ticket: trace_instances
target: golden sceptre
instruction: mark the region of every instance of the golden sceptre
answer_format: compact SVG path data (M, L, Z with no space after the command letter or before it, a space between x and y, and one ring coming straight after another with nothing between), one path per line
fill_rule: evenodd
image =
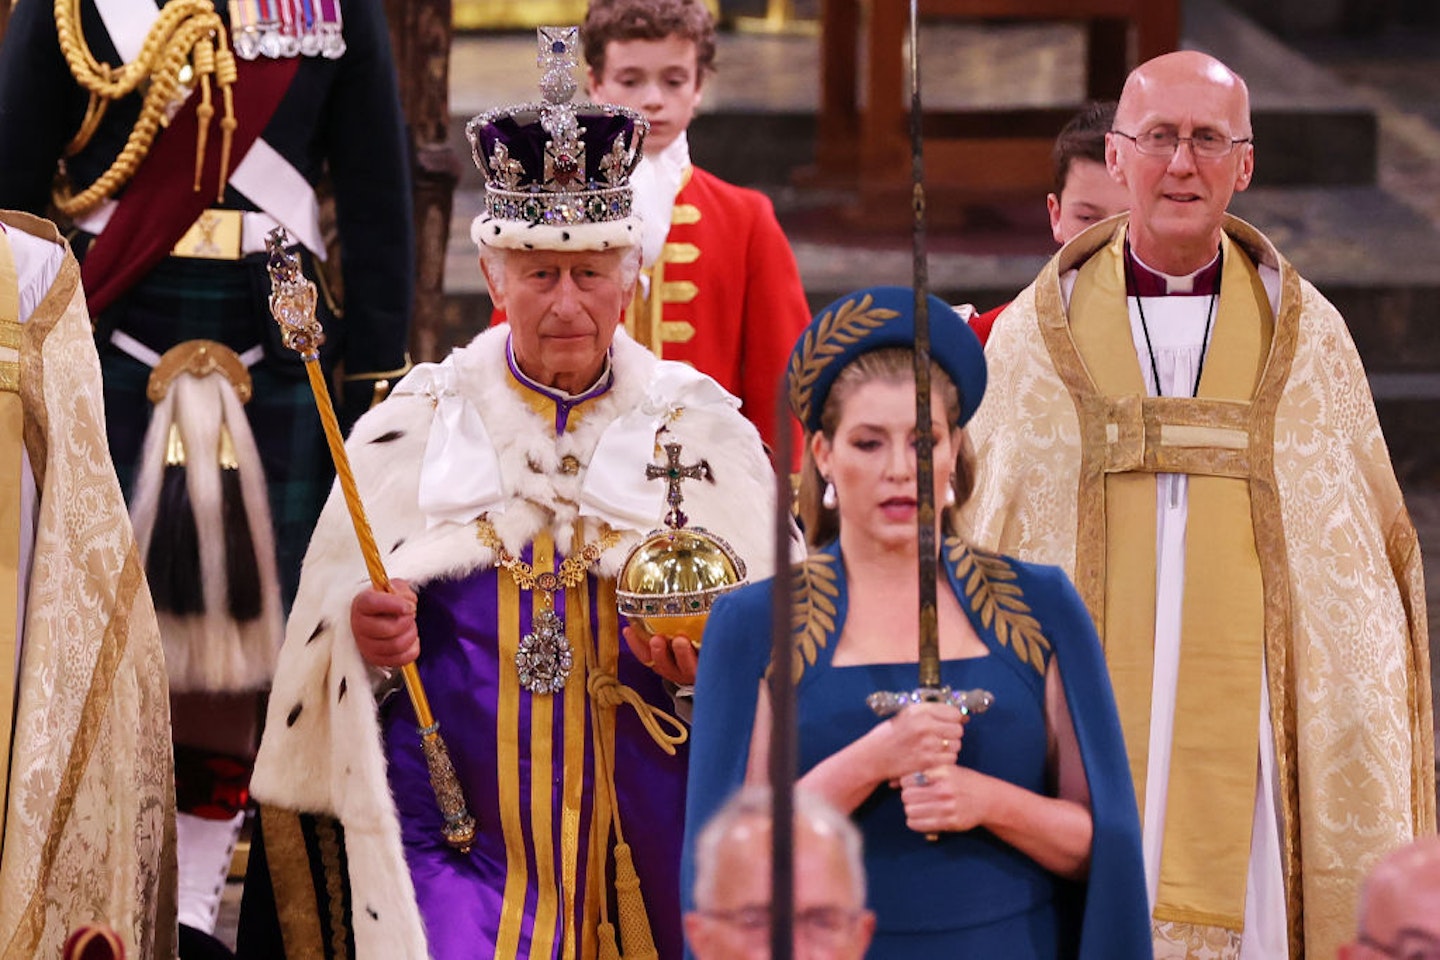
M335 468L372 585L378 590L391 592L391 585L355 482L329 392L319 360L319 349L324 341L323 329L315 317L317 286L303 275L298 255L285 249L289 239L283 227L277 227L267 236L268 267L272 288L269 304L272 315L280 327L285 347L296 351L304 362ZM403 681L416 715L431 784L444 819L443 833L447 844L466 854L474 841L476 824L468 809L451 760L432 713L417 668L413 662L401 667Z

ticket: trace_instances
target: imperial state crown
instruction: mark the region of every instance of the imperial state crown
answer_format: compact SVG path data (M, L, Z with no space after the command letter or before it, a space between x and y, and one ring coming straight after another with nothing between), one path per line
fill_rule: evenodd
M578 87L573 72L577 61L578 27L541 28L538 64L546 70L540 84L542 101L494 109L469 120L466 130L475 162L486 178L484 210L472 225L472 238L480 245L506 248L588 250L628 246L638 242L641 228L633 210L630 176L641 157L648 123L638 112L622 106L570 101Z

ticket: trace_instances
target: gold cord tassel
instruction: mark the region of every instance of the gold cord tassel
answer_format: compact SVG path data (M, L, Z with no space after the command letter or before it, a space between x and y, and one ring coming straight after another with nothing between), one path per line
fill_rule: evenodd
M202 40L194 46L193 55L194 72L199 78L201 94L201 100L197 108L198 126L193 188L197 193L201 188L209 128L215 112L212 97L210 78L215 69L214 46L209 40Z
M631 850L627 843L620 841L614 847L616 874L617 907L626 960L659 960L640 887L640 882L632 861Z
M238 124L234 111L233 88L238 78L238 67L234 56L225 43L223 29L220 34L220 47L216 54L216 77L221 89L224 111L221 123L221 147L219 177L216 202L222 204L230 170L230 164L233 136Z
M181 74L190 69L201 81L200 128L197 136L196 187L198 191L208 139L208 126L214 111L209 81L213 74L220 87L225 108L221 149L221 193L228 178L230 143L235 126L231 88L236 80L235 64L227 44L225 27L211 0L171 0L162 9L135 60L118 68L97 61L82 34L79 0L54 0L54 14L61 50L77 83L91 95L83 125L67 147L67 155L73 155L87 146L109 104L145 86L141 112L125 144L108 170L78 194L69 183L62 183L54 192L55 207L71 218L91 211L131 179L150 149L182 87Z
M616 931L613 924L607 921L599 924L597 929L598 945L598 960L621 960L620 954L617 945Z

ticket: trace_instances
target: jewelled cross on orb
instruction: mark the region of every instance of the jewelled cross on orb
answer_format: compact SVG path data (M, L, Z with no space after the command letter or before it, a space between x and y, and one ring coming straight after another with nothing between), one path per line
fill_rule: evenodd
M683 500L681 485L685 479L713 481L713 473L707 461L703 460L691 465L682 465L681 460L682 444L672 442L663 445L668 461L663 465L649 464L645 467L647 480L665 479L667 483L666 502L671 506L665 517L665 524L674 529L681 529L689 520L681 508Z

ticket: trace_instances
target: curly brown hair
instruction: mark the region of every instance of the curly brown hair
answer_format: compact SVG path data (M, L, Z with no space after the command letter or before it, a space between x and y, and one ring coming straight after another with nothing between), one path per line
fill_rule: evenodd
M703 0L592 0L581 28L583 50L587 65L597 77L604 77L606 48L611 41L660 40L673 36L692 41L696 49L698 76L702 78L713 71L716 54L715 20Z

